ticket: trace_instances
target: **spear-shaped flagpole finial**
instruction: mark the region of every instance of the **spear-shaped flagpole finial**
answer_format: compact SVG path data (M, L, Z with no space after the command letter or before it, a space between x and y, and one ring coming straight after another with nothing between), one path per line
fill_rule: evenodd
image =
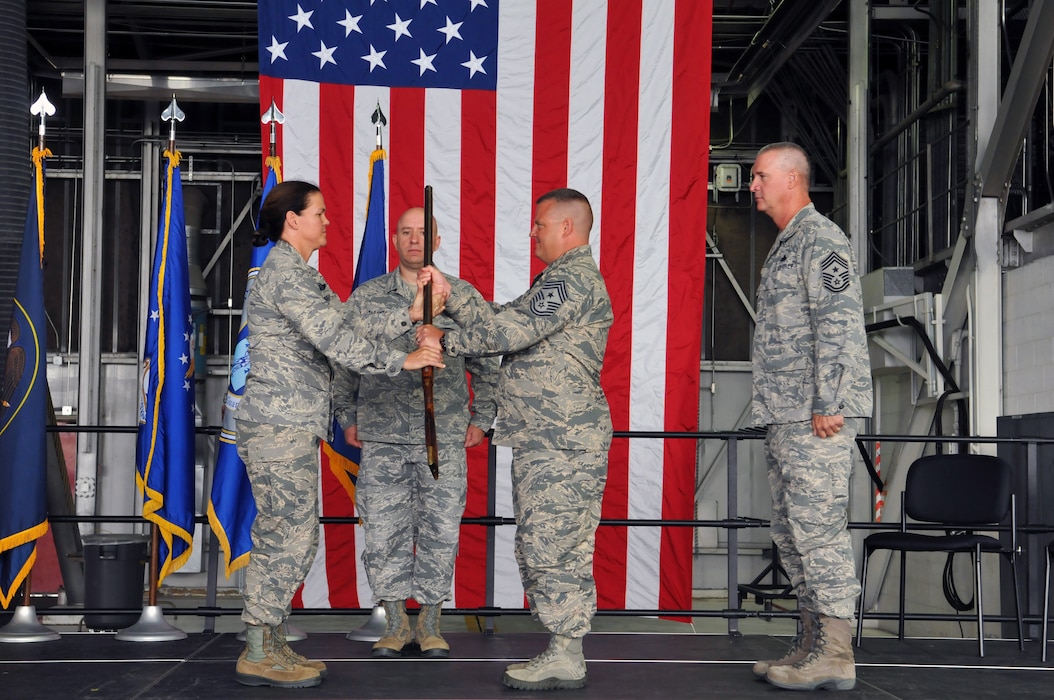
M55 107L48 99L44 90L42 88L40 97L32 105L30 109L32 115L40 115L40 121L38 131L38 146L41 151L45 151L45 118L55 114Z
M161 117L162 121L166 121L170 122L170 130L169 151L175 154L176 122L182 122L185 118L185 113L178 107L174 93L172 100L168 107L163 111Z
M284 124L285 118L284 114L279 110L272 99L269 109L262 114L260 123L269 124L270 128L269 137L269 156L273 157L276 156L276 127L280 124Z
M379 150L383 149L382 134L382 128L388 123L378 100L375 110L372 115L371 118L372 123L374 123L376 131L376 149Z

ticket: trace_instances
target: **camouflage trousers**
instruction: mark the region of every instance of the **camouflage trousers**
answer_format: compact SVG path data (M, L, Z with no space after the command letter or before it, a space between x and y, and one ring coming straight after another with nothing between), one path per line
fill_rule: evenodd
M440 476L436 481L428 468L425 446L369 442L363 442L362 462L356 486L356 506L364 531L364 549L362 558L375 601L414 599L421 604L439 604L450 598L461 520L465 507L467 483L466 453L463 444L440 446L438 455Z
M595 534L600 520L601 504L607 473L607 451L516 449L512 464L513 506L516 523L515 552L524 588L532 613L551 633L572 637L581 637L588 633L597 607L597 597L593 569Z
M847 528L848 518L849 486L858 421L848 418L845 425L834 437L820 438L813 435L810 422L769 425L765 442L769 481L773 504L771 535L798 598L799 608L836 618L853 619L860 586L856 573L851 538Z
M318 437L311 432L296 428L238 421L238 453L246 465L257 510L251 533L253 546L245 576L243 621L251 625L279 625L288 617L294 594L303 581L314 559L319 542L318 503Z

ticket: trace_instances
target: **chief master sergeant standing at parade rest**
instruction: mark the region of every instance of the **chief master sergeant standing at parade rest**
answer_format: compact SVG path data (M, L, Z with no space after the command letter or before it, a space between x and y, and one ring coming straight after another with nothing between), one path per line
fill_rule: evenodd
M773 505L771 535L798 599L803 631L782 659L757 662L753 672L779 687L802 690L854 688L856 677L850 629L860 588L847 524L850 476L856 437L861 421L872 414L872 385L863 318L861 288L848 238L837 225L817 212L809 197L809 161L804 151L794 143L774 143L758 151L750 188L759 211L766 213L780 230L763 266L757 297L757 318L753 347L753 415L756 423L768 426L765 447Z
M345 428L345 441L363 449L356 491L356 505L365 533L363 560L375 601L385 607L386 631L373 647L373 657L398 657L415 635L423 657L447 657L450 648L438 629L441 606L450 597L461 521L466 501L467 479L466 448L481 444L496 415L495 396L499 361L497 357L466 358L450 357L445 370L434 373L434 401L439 469L439 480L432 477L427 461L424 426L424 398L420 373L358 374L338 370L334 392L336 418ZM388 320L411 305L417 292L417 275L424 263L424 209L412 207L401 215L391 237L400 262L396 270L356 287L346 305L352 333L410 353L417 347L413 325L407 324L394 332ZM415 633L411 633L405 602L412 597L422 606ZM467 283L452 277L449 281L459 295L482 297ZM446 315L435 315L433 324L448 330L457 327ZM441 242L432 220L433 248ZM471 405L466 373L471 374L473 399Z
M498 413L493 442L513 448L512 478L514 514L517 523L515 550L526 595L533 615L552 633L548 649L528 662L509 665L502 680L509 687L527 690L584 687L587 669L581 646L596 610L596 588L592 572L595 533L599 522L612 430L609 407L600 385L600 373L613 314L607 290L588 245L593 215L586 197L575 190L559 188L538 198L532 231L536 256L548 265L524 295L504 305L489 305L455 290L447 302L447 312L462 328L443 334L433 326L420 326L417 338L426 343L442 342L449 356L503 354L498 391ZM439 273L425 267L421 278L431 275L442 294L451 291Z

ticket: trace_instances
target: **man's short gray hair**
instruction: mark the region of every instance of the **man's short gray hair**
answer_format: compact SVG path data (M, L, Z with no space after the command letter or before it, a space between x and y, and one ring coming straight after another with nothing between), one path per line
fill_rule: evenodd
M808 187L811 175L811 165L808 155L800 145L792 142L776 142L765 146L758 151L757 157L769 151L780 155L779 163L786 170L795 170L800 174Z

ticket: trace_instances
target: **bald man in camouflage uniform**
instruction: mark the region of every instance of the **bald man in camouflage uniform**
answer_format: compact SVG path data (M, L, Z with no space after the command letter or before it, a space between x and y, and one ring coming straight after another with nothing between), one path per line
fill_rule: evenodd
M386 631L373 647L373 657L398 657L415 635L423 657L447 657L450 648L438 629L442 602L450 599L461 520L465 506L467 483L466 449L482 443L496 416L495 396L499 359L452 357L445 370L434 373L434 402L440 479L434 479L428 466L425 446L423 382L419 373L401 373L394 376L341 374L347 379L335 391L338 402L336 417L345 428L346 441L363 449L355 501L365 533L363 560L376 603L385 607ZM417 292L417 273L424 261L424 210L412 207L401 215L391 236L400 264L392 272L365 282L354 291L347 303L350 327L356 334L408 352L417 347L412 324L393 329L388 320L410 306ZM411 633L405 602L411 597L421 605L415 632ZM482 297L467 283L452 277L451 282L459 295ZM457 327L446 315L437 315L433 323L446 330ZM433 249L441 243L433 220ZM472 375L472 403L465 371Z
M614 320L609 296L587 241L593 215L584 194L565 188L539 197L531 236L535 242L535 255L548 265L524 295L504 305L486 305L454 289L446 310L462 328L444 333L423 325L417 337L424 342L440 341L448 356L503 354L498 393L498 415L493 442L514 448L512 474L514 509L517 526L515 551L531 612L552 633L548 649L528 662L510 665L502 680L509 687L527 690L584 687L587 673L581 646L596 610L596 588L592 573L595 532L599 522L612 428L608 405L599 381L609 328ZM437 288L445 291L440 274L427 272L436 276Z
M757 319L753 349L753 415L756 423L767 426L765 445L773 503L772 536L798 598L803 631L784 658L755 663L754 673L783 688L809 690L821 688L847 690L856 686L850 627L860 589L847 526L850 476L856 435L862 420L872 413L872 386L863 319L861 289L850 242L837 225L816 211L809 196L809 161L801 147L791 143L776 143L763 148L756 157L751 184L758 210L770 215L780 232L763 265L757 297Z

